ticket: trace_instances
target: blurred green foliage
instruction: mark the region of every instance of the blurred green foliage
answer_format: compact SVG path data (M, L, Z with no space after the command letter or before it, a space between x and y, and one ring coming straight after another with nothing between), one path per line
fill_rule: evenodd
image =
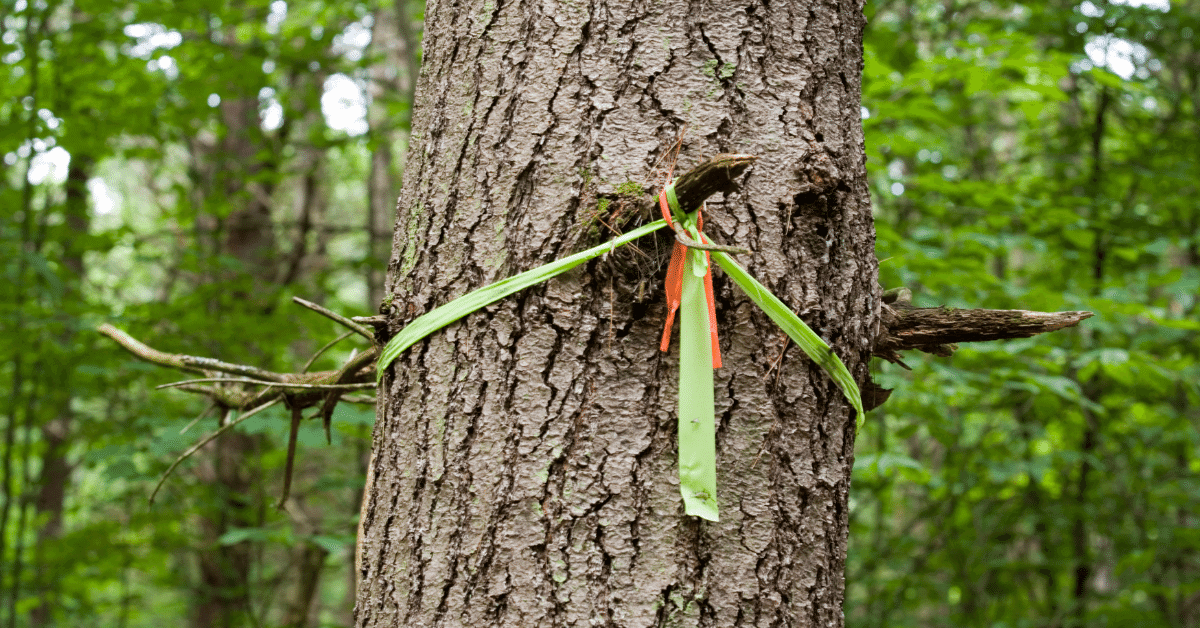
M353 315L375 310L393 217L367 209L395 198L411 100L409 69L419 53L402 32L420 28L420 6L378 2L212 2L15 0L0 7L0 335L0 440L0 622L7 626L299 625L297 602L310 599L309 626L348 624L353 534L373 413L369 406L339 406L332 447L325 447L319 421L303 423L294 502L287 513L275 510L284 461L285 414L281 409L247 421L233 438L185 463L153 507L145 500L159 473L218 420L211 414L181 434L206 409L203 399L152 388L174 376L135 360L90 330L111 321L156 348L291 371L338 332L336 325L287 303L296 294ZM952 359L909 355L912 372L881 363L875 379L896 391L860 431L854 477L846 614L850 626L1197 626L1200 622L1200 459L1197 454L1200 263L1200 48L1200 7L1195 0L1149 3L890 0L868 3L863 106L883 285L911 287L919 305L1096 311L1081 327L1041 338L963 347ZM328 97L346 83L367 88L365 126L341 128L336 122L364 116ZM313 368L334 368L350 354L350 341L324 356ZM389 184L372 192L368 180L381 167ZM307 594L305 573L320 576Z
M185 449L218 426L222 411L205 414L206 400L153 386L186 377L140 362L92 330L109 321L156 348L284 371L298 370L312 353L344 330L325 318L290 304L291 295L303 296L350 315L372 314L377 307L400 171L399 154L407 141L411 77L379 73L384 62L396 65L397 20L419 36L421 8L401 2L19 0L0 4L0 279L1 389L0 626L345 625L352 605L353 540L374 408L344 404L335 413L333 447L326 446L320 421L305 421L299 436L300 460L287 512L278 510L288 419L283 409L253 418L185 463L151 506L146 499L162 471ZM312 368L336 369L362 342L348 339L323 356ZM384 216L368 211L374 195L386 198ZM316 575L317 590L306 591L305 575Z
M910 355L911 372L883 363L875 377L896 393L870 416L859 436L854 478L846 615L850 626L1200 626L1200 481L1198 450L1200 247L1200 210L1195 201L1200 172L1200 3L946 2L894 0L869 4L863 105L883 286L909 286L918 305L1092 311L1097 315L1074 329L1026 340L962 347L952 359Z

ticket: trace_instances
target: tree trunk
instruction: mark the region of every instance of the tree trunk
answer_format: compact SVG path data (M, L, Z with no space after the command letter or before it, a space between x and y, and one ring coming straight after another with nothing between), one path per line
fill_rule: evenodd
M69 363L50 367L59 371L52 379L59 385L48 397L55 409L53 418L39 426L43 446L36 504L37 519L39 523L35 549L35 564L40 565L33 583L40 601L30 612L30 627L53 626L55 609L60 606L60 576L53 565L44 559L45 552L62 537L65 500L71 479L72 467L69 457L73 434L74 413L72 409L73 389L71 382L73 369ZM85 150L71 151L65 188L64 218L72 233L87 234L90 228L87 183L95 166L95 158ZM67 272L65 284L68 288L68 303L63 307L69 311L73 304L84 302L86 240L81 239L68 243L60 261ZM76 331L69 328L58 339L63 347L76 345Z
M669 242L665 236L636 243L646 256L619 252L485 309L410 349L385 375L373 448L374 481L364 505L361 573L356 608L357 626L840 626L855 416L834 383L793 347L770 372L784 348L782 333L718 272L715 280L724 367L716 373L719 524L683 515L676 465L677 340L669 354L657 350L666 310L661 288ZM661 181L653 168L685 131L677 173L720 151L759 155L738 192L710 204L705 230L717 240L754 249L741 262L831 344L862 382L880 311L873 228L865 177L860 101L862 4L763 1L750 3L508 3L491 0L442 0L428 5L423 67L387 285L392 295L389 334L419 315L468 291L605 240L620 202L596 203L631 180L648 190Z
M418 71L416 51L420 43L411 22L411 13L406 0L398 0L390 5L381 5L374 13L370 50L384 59L370 66L368 119L372 150L367 187L367 233L366 272L369 303L376 307L383 299L383 263L388 247L387 225L395 207L395 192L399 179L395 165L394 149L399 140L407 143L408 121L394 115L399 103L412 103Z
M278 162L257 157L266 144L260 133L257 97L245 95L227 97L219 107L225 132L213 145L195 142L192 157L199 208L210 208L207 198L236 199L220 233L215 235L220 243L217 254L231 256L243 264L243 271L222 270L227 281L248 276L254 290L244 283L234 293L247 310L269 312L275 303L271 296L284 267L272 218L271 193L277 177ZM195 628L227 628L245 621L251 614L251 571L255 561L252 541L224 544L220 538L231 529L254 527L261 523L252 491L255 473L251 463L259 436L237 432L224 434L202 448L195 471L215 492L215 508L202 509L198 518L200 550L196 554L199 578L191 598L191 625ZM253 345L242 350L256 351Z

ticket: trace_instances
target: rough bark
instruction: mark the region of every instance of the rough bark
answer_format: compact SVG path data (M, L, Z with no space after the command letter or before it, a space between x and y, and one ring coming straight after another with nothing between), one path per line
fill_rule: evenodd
M955 343L991 341L1018 338L1025 338L1074 326L1094 314L1087 311L1046 312L1021 310L961 309L944 307L928 308L914 308L906 304L884 305L879 335L874 344L875 356L899 362L897 351L918 350L945 357L952 355Z
M1043 312L1018 310L960 309L940 307L930 308L895 309L896 321L886 326L890 336L880 343L889 348L898 350L919 349L927 345L965 342L975 342L1028 337L1070 327L1094 314L1086 311Z
M719 273L715 281L725 367L717 371L719 524L683 516L675 465L676 354L657 351L665 312L661 288L668 242L665 236L638 243L643 254L616 254L487 308L409 350L385 375L373 448L373 483L364 506L362 578L356 605L357 626L841 626L854 414L834 384L793 348L776 374L763 377L784 347L781 332ZM686 128L678 172L718 152L758 154L739 191L711 201L705 229L720 242L752 248L742 262L828 341L862 382L878 325L879 297L860 123L861 5L857 2L507 2L446 0L428 5L424 58L387 287L392 296L387 332L471 289L573 252L604 237L596 199L613 198L627 180L650 188L655 166Z

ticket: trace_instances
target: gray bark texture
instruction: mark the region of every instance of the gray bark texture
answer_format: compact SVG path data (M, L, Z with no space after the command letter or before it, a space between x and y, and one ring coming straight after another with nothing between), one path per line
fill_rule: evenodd
M358 627L549 626L841 626L855 416L838 389L718 271L714 280L724 366L716 374L719 524L684 516L676 467L677 330L670 353L657 349L666 311L662 288L670 242L662 231L637 243L640 253L619 251L478 312L409 349L384 375L363 517L356 620ZM632 181L649 191L662 180L654 167L686 129L676 175L719 152L758 155L736 193L711 198L704 229L719 242L749 247L741 262L825 338L862 383L878 326L880 303L860 112L863 20L860 1L756 0L752 2L436 0L428 3L423 63L387 285L388 336L417 316L474 289L604 241L620 219L618 189Z

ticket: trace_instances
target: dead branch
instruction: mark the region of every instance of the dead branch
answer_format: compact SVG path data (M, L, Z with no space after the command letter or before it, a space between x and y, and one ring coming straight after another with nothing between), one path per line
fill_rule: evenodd
M161 487L176 468L184 461L207 444L235 426L273 405L280 400L276 399L267 402L255 408L244 413L234 420L224 424L212 433L204 437L178 457L162 475L149 497L149 501L153 503L156 496Z
M757 159L755 155L739 154L717 154L708 160L694 167L679 177L675 184L676 195L682 212L689 212L700 206L706 199L715 194L733 192L737 187L737 180ZM651 202L657 208L657 199Z
M331 441L331 421L333 410L346 393L375 387L375 364L379 348L374 342L374 333L368 328L318 305L295 297L295 302L330 318L372 341L370 348L351 357L340 369L310 373L305 372L318 357L346 335L322 347L304 366L300 373L277 373L246 365L228 363L209 358L163 352L148 346L109 324L100 325L96 330L110 338L139 359L158 365L204 375L204 377L161 385L157 388L173 388L204 395L225 415L232 409L242 410L251 408L234 421L224 424L180 455L165 472L150 496L151 503L165 481L181 463L209 442L248 418L281 401L289 408L291 415L284 483L280 505L281 509L290 493L298 429L305 408L319 404L327 439ZM370 398L346 397L347 402L361 403Z
M97 328L98 332L112 339L138 358L151 363L186 371L203 373L218 372L277 382L284 381L285 375L250 366L227 363L209 358L161 352L142 343L123 331L105 322Z
M301 372L307 372L308 370L316 360L328 350L338 343L347 338L355 333L354 331L347 331L333 340L324 345L313 354L305 364L301 370Z
M374 334L371 330L355 322L351 319L336 313L315 303L306 300L299 297L293 296L293 301L300 305L323 315L357 333L373 343L375 339Z
M953 345L964 342L978 342L1030 337L1071 327L1092 316L1093 312L1081 311L1047 312L1020 310L961 309L943 307L931 308L912 308L898 303L894 305L884 305L882 333L876 344L876 355L914 349L945 356L953 352Z
M314 384L292 383L280 383L244 378L201 378L159 385L155 389L178 388L183 388L191 384L206 382L227 383L238 383L249 384L271 388L278 388L287 392L301 392L309 390L339 390L350 391L374 388L375 384L371 382L367 382L352 384Z
M899 351L917 350L942 357L950 357L958 348L958 343L989 341L1029 337L1074 326L1094 314L1087 311L1046 312L1019 310L963 309L943 307L929 308L915 308L911 306L912 291L901 287L884 291L881 312L881 326L871 354L909 369L900 356ZM865 409L870 410L882 405L892 393L869 380L862 386L862 400Z
M163 352L148 346L108 323L96 328L100 333L111 338L136 357L146 362L204 375L206 377L162 385L207 396L215 403L225 408L244 409L286 396L293 405L304 408L320 404L326 406L330 396L352 391L373 388L375 347L358 354L339 370L304 373L277 373L246 365L228 363L210 358ZM222 377L221 374L238 375L243 377Z

